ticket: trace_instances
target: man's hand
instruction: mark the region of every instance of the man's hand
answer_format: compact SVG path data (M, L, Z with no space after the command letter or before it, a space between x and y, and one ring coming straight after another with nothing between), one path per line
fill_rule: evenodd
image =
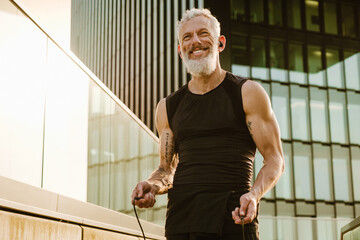
M240 197L240 208L236 207L234 211L232 211L232 217L236 225L237 224L242 224L241 219L243 216L244 220L244 224L251 223L256 216L257 208L257 202L256 198L252 193L248 192Z
M143 181L138 183L134 189L131 197L132 199L132 204L134 204L141 208L146 208L153 207L156 201L155 197L156 193L154 186L147 182L148 181Z

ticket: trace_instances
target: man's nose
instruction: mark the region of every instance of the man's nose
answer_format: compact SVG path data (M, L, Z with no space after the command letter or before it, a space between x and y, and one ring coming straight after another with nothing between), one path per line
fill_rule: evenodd
M199 36L198 37L197 33L195 33L192 38L191 44L194 45L201 43Z

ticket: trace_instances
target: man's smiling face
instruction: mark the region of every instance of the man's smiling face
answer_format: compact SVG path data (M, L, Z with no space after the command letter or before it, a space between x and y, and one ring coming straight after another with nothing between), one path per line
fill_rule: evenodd
M211 23L210 19L204 16L198 16L191 19L184 23L179 32L179 43L180 41L179 49L183 57L183 61L189 73L193 75L209 75L215 70L216 66L218 53L217 52L218 47L216 38L215 37L215 32L214 28Z

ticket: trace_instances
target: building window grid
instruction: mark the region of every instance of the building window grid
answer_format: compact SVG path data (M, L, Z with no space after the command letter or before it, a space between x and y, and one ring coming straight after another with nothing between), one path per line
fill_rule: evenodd
M358 92L359 91L349 90L345 89L345 85L340 89L333 87L329 87L325 78L326 86L320 86L312 85L308 83L304 85L302 84L286 82L286 83L269 79L270 83L273 82L278 82L278 83L290 86L291 85L297 85L307 87L308 94L307 99L308 100L307 107L309 110L310 96L310 87L316 87L322 89L326 89L327 101L327 106L329 109L329 89L344 91ZM317 142L326 146L341 145L346 147L349 152L350 150L349 146L359 146L359 144L347 143L349 144L333 143L331 141L331 135L329 137L329 142L320 142L312 140L312 130L310 127L310 140L308 141L295 140L293 139L289 141L282 138L283 142L299 142L307 144L311 144L311 150L313 155L314 148L312 143L316 143ZM326 201L327 204L335 205L333 206L337 207L335 203L340 202L335 199L334 180L334 172L333 161L330 161L331 175L332 173L331 180L332 180L331 184L333 197L334 201ZM326 51L325 47L321 47L321 53L322 57L321 61L323 66L326 66ZM311 158L312 170L311 174L314 180L314 157ZM267 61L266 66L268 66L269 46L270 45L266 44L266 51ZM267 198L263 199L266 201L283 200L281 199L276 199L276 192L274 192L275 198ZM322 202L322 200L314 199L314 201L305 201L315 206L315 203L319 201ZM346 119L348 126L348 118L347 109L345 108L346 113L344 116ZM326 117L328 122L330 123L329 111L327 111ZM353 184L351 181L351 192L354 197L354 191ZM254 79L260 82L267 82L267 80L259 79ZM310 122L311 116L311 112L309 111L308 121ZM293 167L292 172L292 177L294 178L295 171ZM307 66L307 57L304 60L304 65ZM347 98L344 103L344 106L348 106ZM290 106L291 93L289 93L289 104ZM295 190L295 182L293 179L293 187ZM315 197L315 186L313 189L313 194ZM331 159L333 159L332 149L331 151ZM295 207L295 216L298 215ZM250 37L247 37L249 43L250 43ZM291 125L291 113L289 121ZM347 126L346 131L349 132L349 128ZM294 152L293 145L292 143L292 152ZM354 214L355 217L355 208L353 208ZM248 44L248 48L250 48L251 44ZM315 217L317 211L315 207ZM330 135L332 131L328 130ZM268 38L265 42L269 42ZM251 65L251 57L250 59L250 67ZM336 217L336 209L334 213ZM344 69L342 73L344 76ZM270 91L270 97L272 94ZM329 123L328 127L329 129L330 125ZM292 156L292 162L294 159ZM294 167L294 162L292 164ZM288 41L286 45L288 45ZM344 68L344 66L341 67ZM351 169L351 164L350 168Z
M238 18L235 12L231 15L231 19L239 19L244 22L249 23L257 24L261 24L285 28L292 28L288 26L288 19L287 12L288 2L280 0L281 16L282 19L281 24L271 24L269 15L270 15L270 6L269 2L273 0L257 0L259 4L254 4L256 3L249 0L241 0L244 7L244 17ZM330 1L328 2L336 5L336 12L337 32L344 37L356 38L360 38L360 6L358 6L356 2L351 3L344 3L339 0L334 1ZM317 18L312 16L310 18L317 22L318 28L319 29L314 31L326 35L330 34L333 35L338 35L333 33L327 33L325 30L325 9L324 4L328 1L324 0L316 0L317 6L314 0L310 5L317 8L318 15ZM342 25L344 19L341 13L342 9L347 6L351 6L354 12L352 22L354 26L354 36L348 36L343 34L343 29ZM299 1L300 11L300 19L298 19L301 23L299 30L303 31L308 29L307 25L310 24L306 21L307 11L306 0L294 0ZM255 16L251 7L260 4L261 14L260 20ZM237 3L232 1L232 5Z

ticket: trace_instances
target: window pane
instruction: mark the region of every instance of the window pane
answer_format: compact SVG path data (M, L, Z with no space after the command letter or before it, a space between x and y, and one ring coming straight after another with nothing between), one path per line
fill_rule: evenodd
M282 26L282 1L276 0L268 0L269 14L269 24L278 26Z
M250 1L250 20L251 22L260 23L264 23L264 9L263 0L254 0Z
M343 88L344 88L343 80L342 63L340 60L339 52L340 51L336 50L327 49L326 52L327 72L328 86L332 87Z
M308 105L308 94L307 89L296 85L292 85L291 88L291 106L292 128L292 134L293 139L305 140L309 140L309 127L308 118L309 114Z
M307 0L305 1L306 13L306 29L310 31L318 31L320 30L319 9L318 11L319 4L318 0Z
M330 103L329 101L330 121L331 140L332 142L343 143L348 143L347 128L346 120L345 97L345 93L330 89L329 91L329 95Z
M349 162L349 149L344 147L336 146L332 146L333 152L333 164L335 191L335 200L352 201L351 186L350 182L351 180L351 176Z
M269 79L269 73L267 68L266 67L265 40L253 39L251 41L251 58L252 68L251 72L252 74L252 78L267 80Z
M350 136L350 143L359 144L360 144L360 126L359 122L360 118L360 93L348 92L348 114L349 126L350 132L349 130Z
M308 46L308 61L309 79L309 83L313 85L324 86L325 86L324 76L324 72L322 66L321 57L322 55L321 48L316 46Z
M315 187L315 193L316 199L323 200L333 200L333 193L331 173L331 164L330 147L319 145L321 144L313 144L314 160L314 165Z
M354 188L354 200L356 201L360 201L360 187L359 189L358 184L360 181L360 148L358 147L351 147L352 165L353 184Z
M288 0L287 3L288 9L287 14L288 18L288 27L299 29L301 28L301 21L300 4L300 0Z
M311 151L310 146L295 142L294 145L294 161L295 183L295 190L296 198L299 199L314 200L313 191L312 167L311 160Z
M344 5L341 6L342 14L342 30L343 36L354 37L356 36L355 25L355 23L354 6Z
M276 80L284 82L287 82L287 72L285 69L284 48L284 44L281 42L271 41L270 44L270 60L271 74L271 78L272 80Z
M359 53L351 52L346 52L345 50L344 55L345 60L344 61L345 69L346 83L346 87L349 89L360 90L360 55Z
M292 157L291 144L287 143L283 143L283 150L285 162L285 170L282 176L278 182L276 186L276 197L278 198L293 199L293 184L292 171Z
M231 8L231 19L239 21L245 21L245 0L231 0L230 6L231 4L230 10Z
M275 114L280 127L281 133L281 138L284 139L290 139L290 122L289 105L288 101L289 97L289 91L288 86L281 85L278 83L272 83L272 99L271 97L273 110Z
M310 100L311 120L312 140L315 141L329 142L328 112L327 101L327 94L326 90L323 90L316 87L311 87L310 90Z
M324 12L325 24L324 22L325 28L325 32L327 33L334 34L338 34L337 22L336 5L335 3L328 2L324 2Z
M304 72L303 53L302 45L290 44L289 45L289 63L290 81L293 82L302 84L306 83L306 76Z
M247 38L234 35L232 35L232 42L231 46L232 56L232 71L233 73L243 77L250 77L250 69L249 58L247 50Z

